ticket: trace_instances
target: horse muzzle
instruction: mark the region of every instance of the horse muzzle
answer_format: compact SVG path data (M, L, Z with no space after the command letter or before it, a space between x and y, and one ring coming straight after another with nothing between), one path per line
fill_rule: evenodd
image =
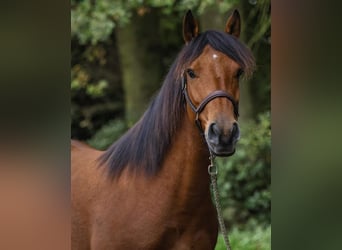
M235 122L227 129L223 126L217 123L213 122L209 126L205 135L206 140L209 148L211 152L217 156L230 156L234 154L235 153L235 149L236 143L239 139L240 137L240 131L237 123Z

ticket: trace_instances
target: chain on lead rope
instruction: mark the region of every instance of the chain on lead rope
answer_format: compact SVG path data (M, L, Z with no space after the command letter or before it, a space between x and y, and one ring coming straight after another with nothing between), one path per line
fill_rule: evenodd
M218 189L217 184L217 176L218 172L217 168L214 163L215 157L212 153L211 151L210 154L210 164L208 167L208 172L210 176L211 182L212 191L216 209L217 213L218 220L220 228L227 250L231 250L231 248L228 236L227 230L225 226L222 214L221 206L220 206Z

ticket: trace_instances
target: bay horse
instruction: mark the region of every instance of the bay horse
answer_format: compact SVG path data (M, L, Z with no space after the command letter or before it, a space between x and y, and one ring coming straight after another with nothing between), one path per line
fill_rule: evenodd
M238 38L240 34L240 15L236 9L227 20L224 32L210 30L200 33L198 25L191 12L187 12L183 20L183 36L185 44L169 71L158 94L154 99L140 120L117 141L104 152L96 150L80 142L72 141L71 147L72 221L72 250L153 249L215 249L218 233L217 214L211 199L208 170L209 160L209 150L216 156L228 156L234 154L236 142L239 138L238 115L239 91L239 80L242 74L251 75L254 67L254 59L251 52Z

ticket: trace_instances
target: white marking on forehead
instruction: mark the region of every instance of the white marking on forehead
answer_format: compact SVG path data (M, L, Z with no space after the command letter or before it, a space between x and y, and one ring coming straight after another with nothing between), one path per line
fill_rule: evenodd
M219 56L216 54L214 54L212 55L213 59L215 59Z

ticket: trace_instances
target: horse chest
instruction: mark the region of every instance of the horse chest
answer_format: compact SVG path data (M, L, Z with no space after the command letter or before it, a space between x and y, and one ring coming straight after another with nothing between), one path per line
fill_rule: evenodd
M175 212L170 214L170 210L168 211L168 215L159 217L146 223L146 225L150 225L151 241L149 247L141 249L163 249L167 250L172 249L182 250L193 249L203 249L207 250L214 249L217 237L217 221L215 215L211 209L201 208L199 207L195 210L189 210L183 209L182 212L177 211L177 207L170 208ZM150 229L146 228L146 232ZM145 233L144 237L146 237Z
M141 239L136 241L136 245L131 249L162 250L188 250L192 249L201 250L201 249L206 250L214 249L216 243L217 235L217 228L212 228L208 225L200 225L194 224L173 226L168 223L165 223L164 226L160 226L157 231L156 228L153 228L144 230L140 232L135 234L136 239Z
M217 233L217 228L211 228L210 225L202 225L202 226L194 224L190 224L183 227L168 228L163 235L159 240L158 245L159 245L156 249L178 249L182 250L193 249L202 249L208 250L213 249L216 243Z
M102 215L107 214L94 222L94 229L92 237L93 240L91 249L121 249L164 250L178 249L182 250L191 249L203 249L207 250L214 249L217 237L217 224L214 211L209 207L200 206L195 209L180 208L165 200L159 203L151 203L149 206L142 201L134 204L127 204L127 210L120 210L120 215L114 219L109 223L110 214L112 214L116 207L108 208L106 213L101 212Z
M205 227L191 224L186 226L185 225L171 226L167 223L163 226L157 228L156 226L149 227L150 221L144 225L138 225L134 222L129 226L126 225L121 231L119 227L114 231L109 231L105 232L98 227L99 231L93 231L91 243L91 249L101 250L114 249L130 249L153 250L186 250L191 249L202 250L209 250L214 249L217 237L217 228Z

